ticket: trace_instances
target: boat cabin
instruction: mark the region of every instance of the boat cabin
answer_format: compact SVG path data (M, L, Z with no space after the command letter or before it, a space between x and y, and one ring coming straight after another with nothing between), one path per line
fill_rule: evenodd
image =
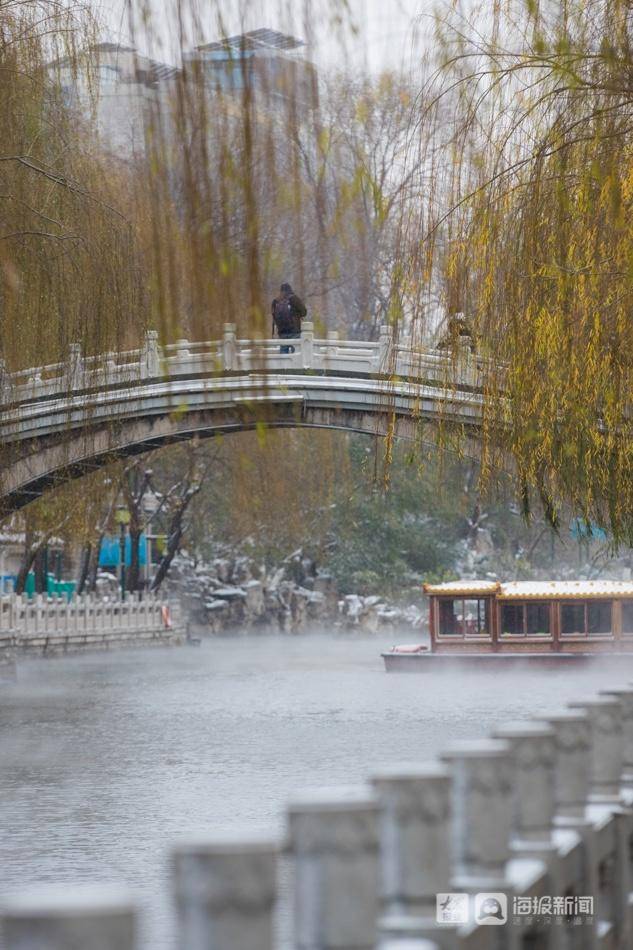
M508 582L464 580L440 584L425 584L424 589L430 600L430 625L431 651L435 653L586 653L633 652L633 582L601 581L542 581Z

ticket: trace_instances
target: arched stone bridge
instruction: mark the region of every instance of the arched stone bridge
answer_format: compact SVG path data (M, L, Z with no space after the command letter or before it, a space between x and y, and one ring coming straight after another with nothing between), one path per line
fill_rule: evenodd
M147 332L142 349L84 359L78 345L73 345L67 362L0 376L1 396L0 435L5 455L0 496L3 511L19 509L54 484L76 477L126 455L138 454L178 440L249 430L261 424L271 427L321 427L381 435L393 430L398 437L413 438L419 431L419 420L444 421L474 428L480 425L482 404L480 382L482 362L465 349L457 360L445 351L394 343L389 326L381 328L379 342L340 341L334 332L325 339L314 339L312 323L304 322L301 339L293 341L295 354L280 354L280 340L237 340L234 325L226 324L222 341L192 344L185 340L160 348L155 330Z

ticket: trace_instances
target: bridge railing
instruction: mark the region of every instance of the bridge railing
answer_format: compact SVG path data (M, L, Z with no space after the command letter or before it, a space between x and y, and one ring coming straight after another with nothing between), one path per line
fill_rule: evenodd
M171 870L177 917L178 950L271 950L278 946L275 923L280 857L290 859L294 950L608 950L629 950L633 942L633 687L607 690L540 718L505 725L489 739L458 743L434 761L420 764L413 751L410 763L381 770L360 787L318 790L294 797L287 810L284 840L252 833L213 834L180 843L172 854ZM67 887L63 895L39 891L4 902L3 923L6 950L34 947L44 950L80 945L84 950L134 950L137 909L129 894L93 890L86 894Z
M37 595L33 597L13 594L0 596L0 644L7 650L17 648L20 652L38 651L41 646L56 647L72 646L82 643L131 638L143 639L163 630L169 630L179 624L178 609L156 593L127 594L125 600L86 594L71 597Z
M119 353L112 352L84 358L78 343L71 346L67 361L10 373L0 364L0 398L5 404L138 383L152 379L196 377L225 373L280 372L308 370L346 374L406 377L417 380L451 382L470 387L478 387L485 361L472 355L468 346L463 346L457 357L445 351L412 344L410 340L394 340L391 326L381 327L379 340L374 342L341 340L336 332L329 332L326 339L315 339L313 323L304 321L299 339L287 341L277 339L243 340L237 338L235 324L225 324L222 341L193 342L183 339L160 347L157 331L147 331L142 348ZM282 354L281 347L290 345L295 351Z

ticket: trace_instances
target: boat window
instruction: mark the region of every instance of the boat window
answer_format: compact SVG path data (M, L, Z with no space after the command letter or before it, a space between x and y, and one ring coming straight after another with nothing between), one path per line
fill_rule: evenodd
M443 636L487 636L489 627L488 620L488 600L484 598L455 599L443 598L439 600L439 633Z
M585 635L585 606L583 602L578 603L563 603L561 606L561 635L571 635L576 634L581 635Z
M462 616L462 600L442 599L439 602L439 631L441 635L449 636L453 635L458 636L462 634L461 618Z
M528 603L526 606L526 634L533 636L549 636L550 632L550 608L548 603Z
M504 603L502 607L502 633L505 635L524 635L524 604Z
M548 603L504 603L502 607L502 635L509 635L548 636L550 632L550 612Z
M633 600L624 600L621 602L622 612L622 632L625 634L633 635Z
M561 635L599 636L612 634L612 601L600 601L596 600L576 603L565 603L561 605Z
M589 635L607 635L611 634L612 628L611 613L612 601L591 601L587 603L587 630Z

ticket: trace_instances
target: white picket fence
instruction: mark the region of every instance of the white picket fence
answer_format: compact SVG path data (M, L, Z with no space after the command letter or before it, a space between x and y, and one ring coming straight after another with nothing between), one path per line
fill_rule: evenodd
M127 594L125 600L87 595L73 596L70 600L64 596L47 596L7 595L0 597L0 650L20 653L68 652L89 648L106 648L118 645L128 645L151 641L166 642L180 636L180 617L177 607L156 594Z
M503 726L491 738L457 744L431 763L412 763L383 770L358 788L316 790L290 802L284 842L251 833L214 835L179 845L172 855L172 877L177 916L177 950L272 950L278 945L275 923L280 856L288 856L292 870L294 950L631 950L633 939L633 688L623 687L571 705L557 714ZM127 893L67 888L64 893L37 890L5 904L2 919L6 950L67 950L135 950L137 907ZM437 920L437 913L447 918L451 908L468 916L466 922Z

